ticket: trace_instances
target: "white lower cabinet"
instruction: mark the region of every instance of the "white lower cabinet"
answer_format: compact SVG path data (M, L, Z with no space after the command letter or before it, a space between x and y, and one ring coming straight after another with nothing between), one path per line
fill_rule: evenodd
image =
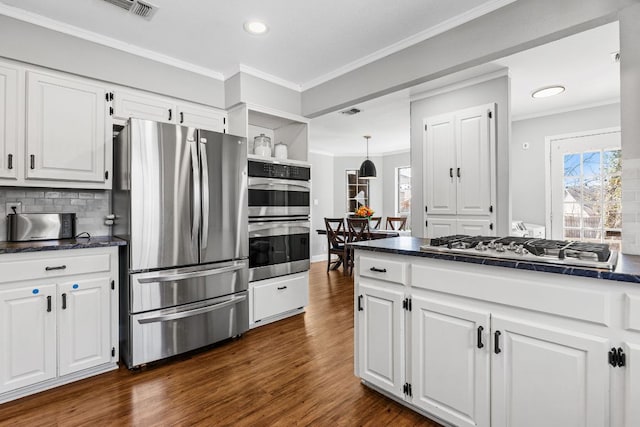
M489 376L490 372L490 349L488 344L490 327L490 316L488 312L475 310L469 308L434 302L426 298L416 296L412 298L410 317L411 319L412 403L418 407L458 426L490 426Z
M357 309L359 319L357 344L359 357L358 363L361 378L399 397L403 396L404 360L404 315L403 306L404 293L402 289L392 289L376 286L363 280L359 286L359 293L357 297Z
M308 294L309 272L302 272L253 282L249 282L249 322L251 328L263 325L303 312L308 303Z
M559 426L592 427L608 425L609 413L609 368L605 356L608 350L608 339L600 337L585 335L524 321L519 321L493 316L492 321L493 338L492 373L492 423L493 427L510 426Z
M388 271L409 271L408 278L400 274L373 276L356 268L355 287L355 372L365 383L415 410L453 426L507 427L566 426L584 427L613 426L640 426L640 288L635 284L448 261L356 250L356 266L371 266Z
M35 284L0 289L0 396L5 392L47 380L56 377L56 314L54 305L56 293L56 285L42 285Z
M116 246L111 248L77 249L65 251L7 254L0 256L0 270L7 273L0 281L0 403L79 379L117 368L118 328L117 264L118 252ZM86 272L82 263L75 263L76 258L88 261L96 268L94 272ZM25 272L20 269L28 265L30 270Z

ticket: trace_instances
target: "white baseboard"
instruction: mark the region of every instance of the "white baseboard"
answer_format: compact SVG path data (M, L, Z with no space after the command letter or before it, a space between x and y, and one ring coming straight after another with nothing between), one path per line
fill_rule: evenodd
M325 261L327 260L327 255L325 254L321 254L319 255L315 255L311 257L310 262L313 263Z

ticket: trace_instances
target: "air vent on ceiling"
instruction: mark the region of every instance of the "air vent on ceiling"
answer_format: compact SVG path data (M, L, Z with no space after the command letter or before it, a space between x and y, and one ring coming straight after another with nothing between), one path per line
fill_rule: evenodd
M361 112L361 110L357 108L352 108L350 109L339 112L342 114L347 115L353 115L357 114Z
M103 0L105 1L112 4L129 11L133 5L135 1L136 0Z
M154 15L159 7L153 5L149 3L138 0L103 0L109 3L131 12L133 14L144 18L149 21Z

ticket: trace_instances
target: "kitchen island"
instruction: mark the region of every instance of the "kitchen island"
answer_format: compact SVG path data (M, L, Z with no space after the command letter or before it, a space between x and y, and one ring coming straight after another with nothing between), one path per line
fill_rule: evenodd
M536 426L543 425L606 426L634 426L640 423L640 382L640 257L621 255L613 271L487 258L475 253L468 255L425 252L419 248L429 240L409 237L354 243L356 263L354 308L355 312L355 373L367 385L427 416L447 424L459 426Z

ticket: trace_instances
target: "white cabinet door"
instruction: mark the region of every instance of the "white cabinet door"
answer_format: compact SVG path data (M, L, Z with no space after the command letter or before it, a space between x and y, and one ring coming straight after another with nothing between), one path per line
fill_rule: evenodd
M487 106L480 106L460 111L455 113L456 153L457 161L456 178L458 183L457 190L457 215L489 215L491 203L491 150L489 134L489 110Z
M59 375L64 375L111 361L110 298L110 278L106 278L88 279L65 283L58 286L58 290L59 370Z
M490 349L488 343L490 327L490 316L488 312L472 310L468 308L433 302L426 299L414 296L412 300L411 323L411 338L412 382L413 404L456 426L490 426Z
M209 130L217 132L224 132L226 127L226 115L221 111L212 108L208 108L203 106L180 104L178 107L178 123L184 126L193 127L199 129Z
M424 176L425 199L427 207L427 214L456 214L456 148L454 115L448 115L431 118L426 121L425 141Z
M56 328L55 285L35 285L26 286L0 291L0 393L26 386L56 377Z
M456 233L461 234L475 236L488 236L495 235L495 231L491 229L491 221L488 219L479 220L481 219L467 219L463 217L458 217L456 227Z
M625 407L624 422L624 427L635 427L640 426L640 345L636 343L626 343L623 348L626 355L626 366L622 369L626 370L624 393L625 393L624 402Z
M437 218L427 217L426 237L433 238L452 235L456 234L457 222L455 217L451 218Z
M532 323L492 316L492 341L492 426L497 427L517 426L522 427L533 426L592 427L609 425L609 366L606 361L608 339L576 333Z
M114 117L125 119L134 118L144 119L166 123L177 123L178 111L176 103L161 97L146 96L131 92L116 90L114 93Z
M358 327L358 334L359 374L361 378L399 397L403 397L403 390L405 366L404 343L404 311L402 307L404 293L399 290L377 287L369 284L361 278L357 302L359 318Z
M20 132L19 131L20 124L23 119L24 115L20 108L20 97L24 95L23 78L23 70L8 64L0 63L0 178L7 178L13 180L17 179L18 175L18 167L22 159L18 158L17 152ZM7 184L12 185L10 180Z
M65 181L105 182L105 151L107 135L107 103L105 99L106 89L76 80L31 72L27 72L27 159L26 178Z

